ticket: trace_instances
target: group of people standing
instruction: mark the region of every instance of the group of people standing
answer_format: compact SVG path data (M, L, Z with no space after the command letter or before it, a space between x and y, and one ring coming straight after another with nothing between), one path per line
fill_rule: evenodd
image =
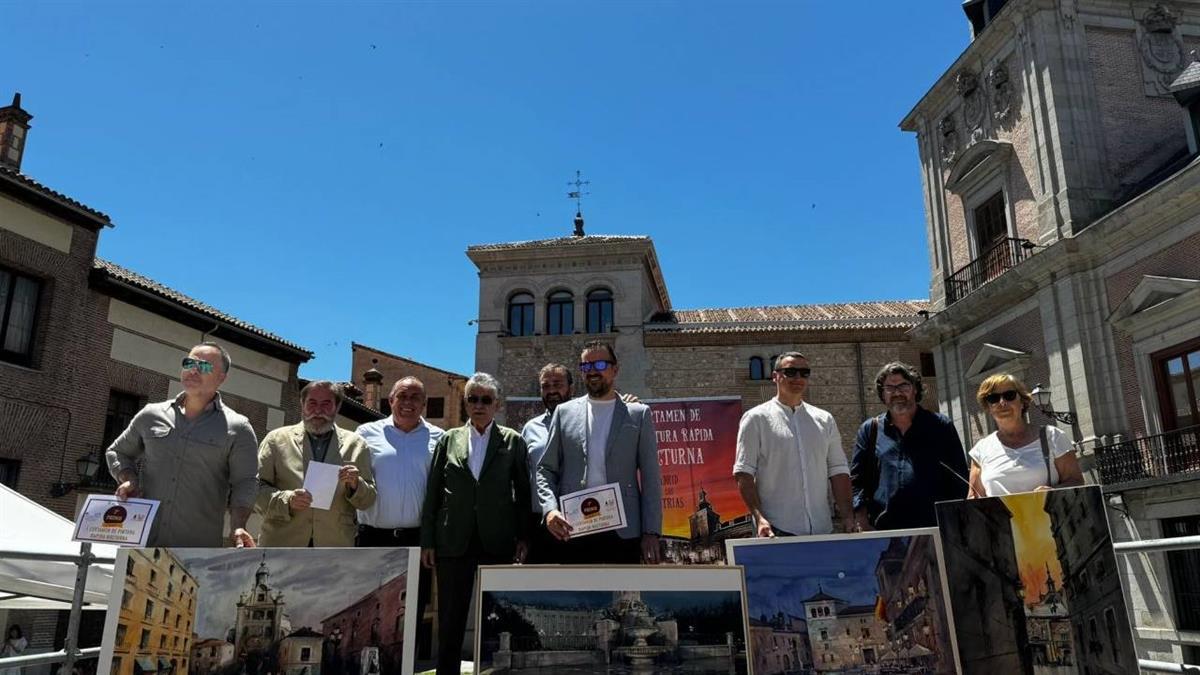
M223 404L219 391L231 367L229 353L216 343L197 344L181 362L182 392L172 400L146 405L106 452L121 497L142 496L161 501L150 546L255 546L246 521L255 509L263 516L258 546L419 546L423 568L436 569L439 603L438 672L456 673L477 565L518 563L655 564L661 560L662 486L653 420L648 407L614 389L620 366L612 344L593 340L583 347L577 367L587 394L572 399L573 368L552 362L537 373L544 413L527 422L520 432L494 423L504 394L500 382L488 373L474 373L463 387L468 423L445 431L424 420L425 387L415 376L396 381L388 394L391 416L347 432L334 423L344 395L333 381L312 381L300 391L302 422L270 431L259 446L248 420ZM1024 415L1031 399L1026 386L1007 374L990 377L979 389L979 399L999 428L972 448L970 470L958 434L948 418L918 406L924 390L919 372L904 363L890 363L879 372L874 386L886 412L861 424L849 463L833 415L804 401L812 369L802 352L786 352L771 365L776 397L745 412L739 427L733 476L761 537L832 533L835 513L843 531L933 526L935 501L1077 484L1083 481L1069 443L1058 429L1031 426ZM575 538L558 502L562 494L617 483L628 523L618 530ZM329 508L317 508L304 480L313 462L336 465L337 482ZM420 575L418 618L431 595L429 574ZM230 536L224 537L224 512L228 511Z

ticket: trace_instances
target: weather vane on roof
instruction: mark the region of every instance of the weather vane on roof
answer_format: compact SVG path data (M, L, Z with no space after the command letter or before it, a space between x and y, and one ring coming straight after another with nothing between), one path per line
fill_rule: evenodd
M581 197L590 195L590 192L586 192L582 191L583 186L590 185L590 181L581 180L581 172L577 169L575 180L567 183L568 187L574 187L575 189L568 192L567 195L569 199L575 199L577 206L577 212L581 212Z

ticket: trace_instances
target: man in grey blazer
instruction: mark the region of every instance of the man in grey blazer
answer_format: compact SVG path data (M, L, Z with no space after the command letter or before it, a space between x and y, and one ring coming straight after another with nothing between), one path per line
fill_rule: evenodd
M619 367L612 345L599 340L586 343L582 352L580 366L588 394L558 405L551 418L546 449L537 468L538 497L545 517L544 525L560 544L548 555L554 562L576 564L656 564L660 558L658 537L661 531L662 514L661 499L662 491L655 430L649 408L641 404L627 404L617 396L614 386ZM619 483L627 521L627 526L619 530L572 538L570 526L559 509L559 496L609 483Z

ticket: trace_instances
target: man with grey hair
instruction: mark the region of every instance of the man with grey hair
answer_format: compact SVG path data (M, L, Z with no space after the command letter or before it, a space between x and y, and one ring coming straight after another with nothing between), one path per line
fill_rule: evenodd
M255 448L258 442L248 419L223 404L219 392L232 364L228 352L217 343L205 342L193 347L182 360L180 379L184 390L171 400L146 405L107 450L106 457L110 472L117 484L117 497L143 497L161 502L148 541L148 546L219 547L229 543L239 547L256 545L244 526L254 506L257 489ZM228 506L231 533L228 539L224 536L224 512Z
M353 547L356 531L354 520L355 510L369 508L376 499L369 449L363 439L355 433L338 428L334 422L343 400L342 387L328 380L319 380L305 384L300 393L303 422L271 431L263 440L258 452L258 472L259 488L257 506L264 519L259 545L283 547ZM304 486L306 476L313 462L339 466L336 486L332 501L328 509L313 506L312 495Z
M878 372L875 381L877 395L886 408L883 414L869 419L860 426L850 467L856 521L864 529L893 529L937 526L934 504L938 501L966 498L969 486L966 458L957 430L947 416L926 410L918 405L925 393L919 370L906 363L892 361Z
M845 532L854 529L849 472L836 421L831 414L804 401L811 372L807 358L796 350L779 355L773 364L772 378L777 386L777 396L747 411L740 420L733 473L743 500L754 519L757 537L826 534L833 532L833 519L828 506L831 492Z
M501 384L490 374L474 373L464 386L469 423L446 432L435 448L422 512L421 555L424 568L437 568L439 642L437 675L457 675L460 671L462 645L476 571L480 564L505 564L525 561L530 493L526 445L518 432L493 422L502 397Z

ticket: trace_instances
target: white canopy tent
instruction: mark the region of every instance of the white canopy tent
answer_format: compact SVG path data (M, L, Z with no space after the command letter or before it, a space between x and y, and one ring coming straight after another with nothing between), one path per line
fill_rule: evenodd
M66 557L79 557L80 543L71 541L75 524L5 486L0 485L0 609L37 609L70 610L78 569L75 563L66 561ZM90 566L83 600L85 609L101 609L106 608L113 579L113 563L98 563ZM117 547L93 543L91 553L102 560L116 558ZM4 552L64 556L60 561L34 560L6 556Z

